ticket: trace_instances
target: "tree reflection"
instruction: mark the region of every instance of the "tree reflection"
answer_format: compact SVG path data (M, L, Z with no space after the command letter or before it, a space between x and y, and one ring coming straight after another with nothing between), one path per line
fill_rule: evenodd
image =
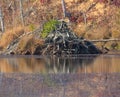
M14 72L21 73L48 73L46 74L51 73L55 74L60 73L92 73L115 72L120 72L120 67L119 63L120 63L119 57L111 56L104 56L103 55L99 56L77 57L65 57L51 56L47 56L39 57L41 56L35 57L36 56L24 57L14 57L4 58L0 58L0 72L9 73L16 73Z
M84 71L84 67L88 65L94 61L95 57L91 58L85 57L87 58L72 57L62 57L52 56L48 56L50 57L46 57L44 58L46 63L45 63L47 68L49 72L54 73L76 73L78 70L78 68L81 68L82 71Z

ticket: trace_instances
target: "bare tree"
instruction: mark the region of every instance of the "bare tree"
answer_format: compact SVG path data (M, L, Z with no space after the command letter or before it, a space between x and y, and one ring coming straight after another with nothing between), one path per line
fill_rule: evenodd
M63 0L61 0L62 4L62 7L64 16L65 18L67 14L66 11L65 1Z
M24 21L23 10L22 0L19 0L20 6L20 13L23 26L25 25Z
M1 27L2 32L4 32L5 28L4 30L4 23L2 11L2 8L0 6L0 15Z

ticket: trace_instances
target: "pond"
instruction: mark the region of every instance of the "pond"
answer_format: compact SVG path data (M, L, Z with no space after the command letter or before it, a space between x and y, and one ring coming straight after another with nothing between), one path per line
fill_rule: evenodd
M120 71L120 55L111 54L107 54L105 55L101 55L95 56L91 55L83 56L75 56L67 57L69 56L64 57L50 56L0 56L0 72L5 73L38 73L47 74L70 73L76 74L83 73L119 73Z
M55 56L0 56L0 88L0 97L119 97L120 93L120 55L112 54L109 54L105 55L90 55L70 56L59 57Z

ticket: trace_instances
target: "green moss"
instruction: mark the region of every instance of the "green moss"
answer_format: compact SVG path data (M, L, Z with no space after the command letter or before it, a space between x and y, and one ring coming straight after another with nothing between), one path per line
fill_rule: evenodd
M30 31L34 31L36 28L34 24L30 24L29 27Z
M55 30L56 25L59 24L59 21L55 20L51 19L53 20L50 20L43 25L43 30L41 36L42 38L46 38L49 33L50 32L54 30Z

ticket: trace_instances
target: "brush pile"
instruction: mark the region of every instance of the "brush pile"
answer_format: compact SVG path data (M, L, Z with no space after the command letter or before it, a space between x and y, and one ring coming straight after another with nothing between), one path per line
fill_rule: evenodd
M46 47L43 51L43 54L46 54L44 55L49 54L57 55L66 54L98 54L102 53L93 43L82 38L77 37L74 33L74 32L71 31L67 25L67 23L63 21L60 22L62 23L57 24L55 30L51 31L47 37L46 37L45 41Z

